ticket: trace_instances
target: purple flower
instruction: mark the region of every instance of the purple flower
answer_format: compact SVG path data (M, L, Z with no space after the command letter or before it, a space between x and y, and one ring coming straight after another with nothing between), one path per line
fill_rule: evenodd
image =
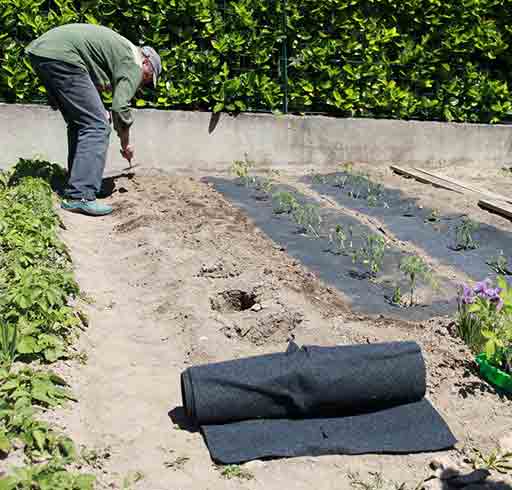
M492 284L490 280L489 279L485 279L484 281L477 282L473 288L474 293L475 293L480 296L486 296L486 292L490 289Z
M460 302L465 305L474 303L475 299L475 294L472 288L465 284L461 284L461 289L459 293Z
M490 303L494 304L497 311L501 310L503 306L503 300L500 295L501 291L501 288L496 287L498 288L491 289L493 288L487 290L486 293L486 298Z

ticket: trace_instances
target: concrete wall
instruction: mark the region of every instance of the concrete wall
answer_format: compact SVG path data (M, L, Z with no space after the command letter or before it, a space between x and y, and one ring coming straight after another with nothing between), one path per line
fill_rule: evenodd
M455 124L446 123L360 119L337 119L319 116L281 116L244 114L234 117L224 114L217 117L205 112L138 110L133 131L133 139L136 150L135 162L144 167L160 168L173 172L208 172L225 169L234 159L243 159L245 153L258 164L292 168L297 167L316 168L344 161L367 162L379 164L398 163L406 165L415 164L433 168L453 164L475 163L490 164L510 164L512 160L512 127L501 125ZM65 163L67 144L65 126L59 113L42 106L0 104L0 167L12 164L20 157L28 158L36 156ZM119 145L113 133L107 169L107 173L127 166L119 154Z

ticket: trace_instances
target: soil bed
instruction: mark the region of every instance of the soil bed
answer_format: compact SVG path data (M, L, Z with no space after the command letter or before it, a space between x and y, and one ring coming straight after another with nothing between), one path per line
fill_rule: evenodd
M371 471L382 473L385 479L414 486L429 473L430 454L401 455L332 456L256 462L243 467L254 479L226 478L239 472L222 472L213 465L200 433L178 429L181 401L179 374L189 365L284 350L290 338L301 344L327 345L414 339L422 346L428 369L428 395L460 441L450 457L461 463L476 446L485 452L495 447L496 441L511 429L512 407L509 399L501 397L478 377L469 352L452 334L450 320L437 318L415 322L397 318L425 318L449 311L450 305L435 297L432 306L399 309L384 302L384 285L339 275L338 269L322 281L316 275L328 274L334 263L353 268L348 258L325 252L326 242L297 234L295 224L287 217L272 218L270 203L244 196L248 193L224 179L216 182L226 197L199 180L148 172L130 179L119 179L116 186L125 190L106 199L115 206L114 216L98 219L62 213L66 229L63 234L71 250L79 284L91 300L87 308L90 326L81 341L89 361L63 366L79 401L78 405L58 412L58 421L76 441L109 456L96 462L101 488L121 489L127 480L132 490L274 489L343 490L351 488L348 472L359 472L363 478ZM325 222L334 223L350 215L334 208L323 211ZM363 314L365 302L372 305L365 310L380 315L372 319ZM392 241L397 256L408 252Z
M423 320L439 315L451 313L454 309L457 284L449 278L439 276L439 292L425 291L426 297L422 303L408 308L399 307L390 303L394 288L398 285L405 292L407 288L405 279L399 270L400 260L407 254L391 242L387 244L382 267L374 280L369 280L366 269L359 264L355 264L349 254L334 254L328 238L329 231L341 224L345 230L353 229L353 251L362 248L364 237L376 232L354 217L339 210L324 207L319 209L322 220L322 233L318 239L299 232L299 228L288 213L274 214L272 199L257 199L260 195L253 190L228 179L215 178L210 180L218 191L246 213L256 225L264 231L272 241L280 245L289 254L318 275L320 279L333 286L345 295L354 311L372 315L384 314L389 317L413 320ZM275 187L275 192L290 192L300 204L320 204L313 199L302 194L290 186L280 185Z
M374 206L369 205L367 190L363 190L359 198L350 197L350 191L358 187L348 184L343 190L330 184L316 184L308 177L307 182L321 194L330 196L341 206L378 219L401 241L409 242L422 248L428 255L449 266L459 269L475 280L479 280L492 274L487 261L498 254L499 250L508 251L512 242L511 233L485 223L475 222L477 228L472 235L477 244L477 249L457 250L456 230L467 213L452 213L419 205L417 199L408 196L399 190L382 187ZM345 173L335 173L321 176L332 182L341 177L351 177ZM439 200L441 207L443 200Z

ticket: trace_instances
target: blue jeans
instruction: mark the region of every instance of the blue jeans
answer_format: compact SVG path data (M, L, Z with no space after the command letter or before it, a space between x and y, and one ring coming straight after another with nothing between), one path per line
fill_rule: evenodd
M111 130L105 109L100 96L87 71L77 66L60 61L30 55L30 61L47 91L50 103L58 108L62 114L67 124L68 150L68 180L64 192L65 196L74 199L94 200L101 187L102 178L105 166Z

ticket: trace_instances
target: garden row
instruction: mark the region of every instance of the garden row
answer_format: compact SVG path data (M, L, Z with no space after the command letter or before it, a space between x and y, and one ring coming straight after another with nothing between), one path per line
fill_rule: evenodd
M44 99L44 90L38 83L24 54L25 46L44 32L58 25L77 22L97 23L111 27L134 42L153 45L161 54L164 70L157 92L136 100L138 106L236 111L268 110L313 111L345 116L429 119L483 122L505 120L512 109L510 94L511 72L512 12L504 0L467 0L463 2L443 2L436 0L353 0L298 0L291 2L279 0L132 0L128 3L115 0L82 1L78 0L3 0L0 15L0 101L26 102Z
M421 256L397 250L385 234L371 230L343 214L331 213L295 190L278 183L276 179L252 176L250 161L237 161L232 166L232 172L237 178L237 186L217 180L217 188L237 204L242 206L272 238L286 247L291 254L302 260L325 279L356 300L363 296L361 303L367 312L382 313L390 305L406 308L418 306L430 316L440 312L456 316L456 332L474 352L485 376L501 388L512 390L512 290L505 278L510 272L509 262L503 251L492 248L508 239L499 230L476 223L465 216L447 216L435 209L426 209L408 200L397 191L390 191L348 165L335 174L307 176L304 180L320 193L333 197L345 208L380 218L398 240L421 244L431 257L435 257L438 261L479 279L492 274L494 278L476 282L474 286L456 284L432 268ZM435 303L420 305L421 298L416 298L415 290L418 284L439 291L449 301L437 309ZM247 203L243 193L273 214L260 220L255 206ZM386 301L380 301L380 312L370 309L377 303L371 295L384 293ZM449 228L436 229L441 222L452 223ZM479 231L486 243L481 245L477 238ZM363 279L369 281L361 288L356 285ZM359 269L348 269L350 262ZM333 256L347 259L334 261ZM436 244L436 248L430 247L429 243ZM391 289L384 287L390 282ZM298 251L305 248L305 254ZM268 224L277 220L276 225Z
M75 355L72 345L86 318L68 303L79 295L79 289L72 275L70 259L65 246L58 236L59 218L54 210L53 193L49 183L63 177L61 168L42 162L21 160L14 169L0 173L0 455L8 464L12 459L23 460L24 466L10 469L7 475L0 478L0 490L93 490L94 476L69 470L70 465L79 463L79 457L73 441L39 419L40 414L74 399L64 379L50 370L51 364Z

